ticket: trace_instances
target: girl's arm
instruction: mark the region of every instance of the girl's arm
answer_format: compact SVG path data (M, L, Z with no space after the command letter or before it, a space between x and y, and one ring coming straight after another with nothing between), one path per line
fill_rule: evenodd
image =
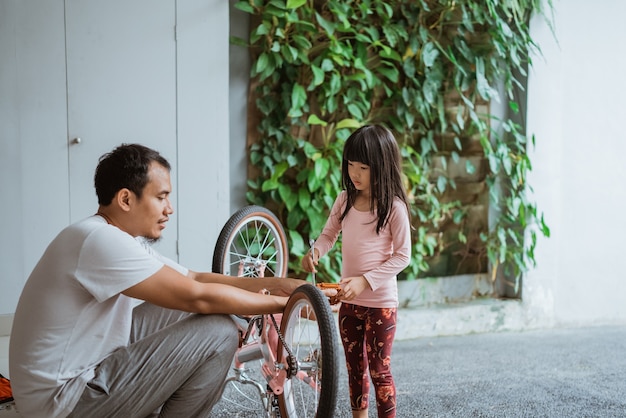
M336 199L331 210L330 214L321 233L315 242L314 247L315 256L313 258L309 251L302 259L301 264L305 271L314 272L320 258L326 254L335 244L341 231L341 223L339 219L341 215L346 198L346 192L342 191Z
M395 276L410 264L411 249L410 224L409 217L405 204L396 198L390 217L388 227L391 231L393 246L393 252L391 257L385 262L375 269L368 272L363 275L367 281L371 289L375 290L379 287L381 283L388 281L390 276Z

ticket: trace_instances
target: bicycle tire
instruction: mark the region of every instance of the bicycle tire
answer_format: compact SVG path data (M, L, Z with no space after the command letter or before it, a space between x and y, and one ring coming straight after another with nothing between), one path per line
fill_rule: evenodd
M318 289L310 284L305 284L296 289L290 297L282 316L281 333L296 359L298 366L298 374L289 378L285 383L283 393L278 396L278 402L281 418L304 418L308 417L329 418L334 416L336 404L339 373L339 346L337 328L326 296ZM289 355L281 340L278 346L278 361L290 367ZM312 312L315 319L310 320Z
M286 277L288 265L288 254L286 234L281 223L274 213L263 207L255 205L250 205L240 209L231 216L222 229L217 240L213 256L212 267L213 272L234 276L249 277Z

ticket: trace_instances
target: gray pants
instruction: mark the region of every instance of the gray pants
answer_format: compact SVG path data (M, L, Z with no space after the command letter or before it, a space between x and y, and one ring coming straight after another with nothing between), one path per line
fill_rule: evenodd
M78 403L70 417L79 418L110 418L114 417L143 418L150 416L185 418L208 417L212 407L220 398L225 378L232 363L234 353L238 345L238 331L231 317L224 315L199 315L161 308L147 302L135 308L129 346L117 349L96 368L94 377L87 385Z

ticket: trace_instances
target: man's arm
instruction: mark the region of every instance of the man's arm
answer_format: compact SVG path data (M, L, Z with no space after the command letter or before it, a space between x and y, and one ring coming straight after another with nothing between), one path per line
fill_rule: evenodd
M262 278L236 277L213 273L201 273L190 271L188 276L197 282L204 283L225 284L253 292L258 292L262 289L267 289L272 294L284 296L288 296L298 287L306 283L304 280L287 278Z
M185 276L168 266L164 266L154 274L141 282L125 290L123 294L127 296L143 300L162 307L190 312L206 314L228 314L249 315L282 312L287 301L287 297L262 294L258 292L264 288L262 283L252 284L256 279L233 278L214 274L208 274L207 281L203 282L204 274L192 274ZM288 279L264 279L269 285L274 281ZM235 286L240 280L246 286ZM292 279L294 283L303 282ZM198 275L201 280L194 280Z

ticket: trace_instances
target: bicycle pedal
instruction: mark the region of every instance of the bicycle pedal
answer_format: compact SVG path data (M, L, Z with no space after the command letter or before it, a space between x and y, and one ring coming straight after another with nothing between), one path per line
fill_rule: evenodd
M335 289L340 290L341 288L340 284L338 283L331 283L321 282L323 283L319 283L316 285L319 289L323 290L328 289Z

